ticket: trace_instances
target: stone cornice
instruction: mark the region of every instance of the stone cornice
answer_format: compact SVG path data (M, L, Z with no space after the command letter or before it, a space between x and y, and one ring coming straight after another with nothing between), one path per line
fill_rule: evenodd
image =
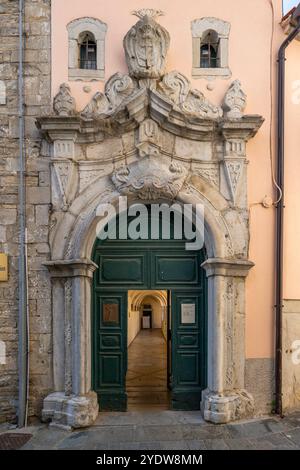
M216 120L201 118L194 114L186 114L160 94L152 90L149 91L149 101L144 91L120 108L114 115L86 120L79 115L67 117L55 116L37 118L37 125L51 141L58 139L70 139L75 140L74 135L79 143L87 143L102 140L107 136L118 136L137 128L141 122L149 116L163 128L173 134L193 140L202 141L207 141L211 139L214 133L222 135L225 140L232 139L238 139L246 142L254 136L264 122L264 117L257 115L246 115L239 119L232 120L225 118L220 118Z
M254 268L254 263L248 260L238 259L228 259L216 258L212 258L205 261L201 266L201 267L205 269L207 277L216 276L242 277L246 277L253 266Z
M52 278L60 278L81 277L85 277L92 278L94 272L98 267L95 263L88 259L78 259L74 260L56 260L45 262L43 265L47 267Z

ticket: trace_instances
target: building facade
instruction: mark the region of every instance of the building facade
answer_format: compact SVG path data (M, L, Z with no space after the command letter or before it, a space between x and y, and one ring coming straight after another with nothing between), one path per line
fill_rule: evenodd
M20 119L24 117L25 190L26 200L26 289L28 324L29 416L37 416L63 426L80 427L92 424L101 409L126 409L126 400L127 294L130 289L152 291L167 309L166 290L172 298L172 408L202 409L205 419L218 424L273 411L275 398L275 314L274 310L275 214L280 192L276 186L276 56L290 26L283 20L281 0L217 0L205 4L190 0L183 11L182 2L166 0L146 2L112 0L108 5L95 0L36 1L26 0L22 22L24 51L22 76L25 83L18 86L19 59L18 2L0 2L1 35L0 92L1 139L0 172L0 252L8 256L8 279L0 282L0 339L1 343L0 420L14 420L19 408L20 328L18 329L19 286L20 220ZM297 205L299 191L297 180L299 136L296 130L299 107L299 42L293 42L287 51L286 116L286 178L284 258L283 369L282 392L284 412L299 407L300 290L298 284L299 265ZM119 216L119 197L127 197L128 203L168 203L202 205L205 217L204 232L205 249L187 254L179 244L142 246L105 244L98 247L96 240L100 204L111 203ZM189 327L182 317L186 305L194 305L195 316ZM20 114L20 89L24 98L24 109ZM109 312L114 320L104 321Z

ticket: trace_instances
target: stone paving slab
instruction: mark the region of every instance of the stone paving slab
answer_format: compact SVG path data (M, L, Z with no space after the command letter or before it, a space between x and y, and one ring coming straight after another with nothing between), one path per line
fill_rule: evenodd
M300 449L300 413L295 413L282 419L271 416L249 421L242 421L226 425L214 425L204 422L199 412L185 412L158 411L154 412L108 413L100 414L96 424L92 427L71 432L40 424L18 432L32 432L33 438L21 448L25 450L33 449L98 450L233 450L257 449L262 450L293 450ZM2 428L3 432L12 432L7 428Z

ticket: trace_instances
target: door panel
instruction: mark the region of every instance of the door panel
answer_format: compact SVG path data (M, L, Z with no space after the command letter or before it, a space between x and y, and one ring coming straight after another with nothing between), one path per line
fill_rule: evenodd
M94 294L94 322L93 329L95 333L94 375L94 389L97 393L101 410L118 410L122 411L126 410L127 400L125 385L127 366L127 293L102 292L98 294L97 290Z
M98 261L99 265L102 268L98 270L99 276L98 282L100 286L106 287L121 286L126 286L131 283L132 283L138 288L148 284L146 267L147 263L147 253L143 253L139 255L130 253L124 254L119 254L112 255L100 254Z
M200 409L201 393L205 386L205 369L204 365L205 353L205 311L203 297L201 292L186 291L182 292L176 291L172 291L172 322L173 326L172 331L172 379L171 384L172 394L171 401L173 409L182 410L196 410Z
M186 252L180 255L170 252L165 253L157 252L151 252L151 268L152 280L151 287L154 289L160 288L162 289L169 288L185 286L197 286L199 283L199 253L190 253Z

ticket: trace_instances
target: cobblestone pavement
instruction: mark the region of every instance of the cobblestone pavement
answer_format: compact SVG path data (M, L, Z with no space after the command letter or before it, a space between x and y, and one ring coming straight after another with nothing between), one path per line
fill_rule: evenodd
M33 434L31 440L21 449L60 449L103 450L183 450L230 449L289 450L300 449L300 412L292 414L282 419L275 417L267 417L257 420L241 421L233 424L223 425L214 425L203 422L199 412L177 412L167 411L137 412L122 413L101 413L95 425L89 428L70 432L40 424L20 432L29 432ZM7 430L3 432L12 432L13 429Z

